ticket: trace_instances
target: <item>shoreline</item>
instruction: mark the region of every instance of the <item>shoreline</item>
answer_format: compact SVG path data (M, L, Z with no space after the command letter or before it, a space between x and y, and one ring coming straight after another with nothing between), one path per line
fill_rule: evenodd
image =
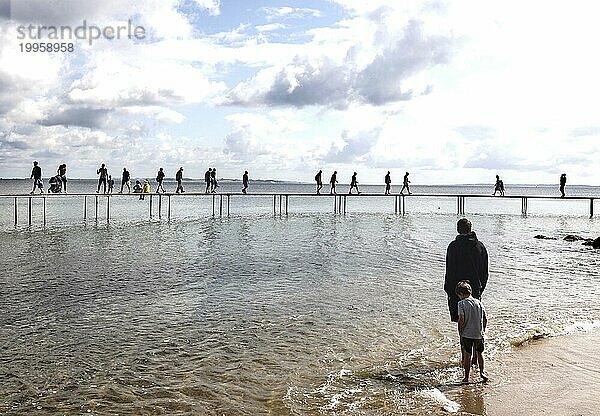
M505 416L517 415L584 416L597 414L600 408L600 342L600 329L586 331L531 341L526 345L513 348L511 353L486 361L486 371L491 380L487 384L475 383L462 386L447 393L448 398L458 403L460 407L458 414Z

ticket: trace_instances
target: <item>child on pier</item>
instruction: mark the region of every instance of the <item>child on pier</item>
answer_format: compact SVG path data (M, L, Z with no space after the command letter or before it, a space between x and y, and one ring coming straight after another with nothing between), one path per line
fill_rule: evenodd
M486 383L488 380L484 373L484 360L482 354L484 350L484 332L487 326L487 319L484 307L480 301L472 297L472 289L468 281L460 281L456 288L456 293L460 300L458 304L458 328L460 336L460 341L462 357L462 363L465 374L462 382L468 383L471 364L472 352L476 354L481 380Z

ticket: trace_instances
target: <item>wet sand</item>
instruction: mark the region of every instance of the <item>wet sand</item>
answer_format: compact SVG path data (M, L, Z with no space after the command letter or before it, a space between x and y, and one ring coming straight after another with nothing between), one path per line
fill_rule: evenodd
M448 397L462 405L458 414L467 415L486 415L493 416L516 415L586 416L600 415L600 330L593 331L533 341L527 345L516 348L509 354L503 354L488 362L487 371L492 380L487 384L475 383L453 389L446 393ZM479 380L476 372L473 381Z

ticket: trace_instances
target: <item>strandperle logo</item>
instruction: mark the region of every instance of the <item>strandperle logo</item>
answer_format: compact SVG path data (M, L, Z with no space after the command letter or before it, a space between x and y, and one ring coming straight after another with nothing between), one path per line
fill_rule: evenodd
M64 0L57 2L43 2L39 0L0 0L0 18L8 19L21 24L16 27L17 39L29 42L64 42L76 40L86 41L90 46L99 39L116 40L122 39L141 40L146 38L146 31L144 27L133 23L130 18L126 24L114 25L103 25L91 24L85 19L76 24L63 24L59 25L45 24L35 24L40 20L38 16L47 16L54 17L54 21L60 17L60 10L67 10L74 0ZM77 0L78 4L87 0Z
M127 25L110 26L110 25L101 27L96 25L88 25L87 21L83 20L81 25L75 26L63 25L59 26L23 25L17 26L17 38L20 40L26 39L31 40L71 40L75 39L80 40L87 40L90 46L97 40L102 38L110 40L119 39L144 39L146 35L144 26L134 25L130 19Z

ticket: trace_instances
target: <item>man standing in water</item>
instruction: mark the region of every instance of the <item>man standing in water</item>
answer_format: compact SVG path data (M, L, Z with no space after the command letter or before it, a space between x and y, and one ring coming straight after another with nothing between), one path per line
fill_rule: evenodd
M410 172L406 172L403 179L403 186L400 192L402 195L405 188L407 190L409 195L411 194L409 187L410 180L408 179L409 173Z
M331 177L330 182L331 187L330 190L330 194L336 194L337 173L335 170Z
M463 218L458 221L457 226L458 235L449 245L447 249L446 262L446 270L444 288L447 295L448 302L448 306L452 322L458 322L458 306L459 298L455 292L455 288L460 281L468 281L472 289L472 296L477 299L481 299L481 295L487 285L488 275L488 255L485 246L478 240L471 223L468 219Z
M385 176L385 182L386 186L385 195L390 195L391 183L391 179L390 172L389 170Z
M184 193L184 189L182 185L183 175L183 167L180 167L176 174L176 178L177 184L176 193Z
M108 171L103 162L100 167L97 171L97 175L98 173L100 175L99 179L98 186L96 193L99 193L100 189L100 186L103 185L103 193L106 194Z
M564 197L565 195L564 188L565 190L566 180L567 180L566 175L564 172L560 177L560 187L561 197Z
M352 193L352 189L355 188L357 192L357 194L360 194L359 188L358 187L357 174L358 173L354 172L351 179L351 182L349 191L349 195L353 194Z
M316 187L316 194L319 195L321 190L323 186L322 181L322 170L318 170L320 171L315 175Z
M249 180L248 171L245 171L244 175L243 176L243 186L242 193L245 194L247 193L248 183L249 185Z
M39 166L37 161L34 161L32 170L30 178L34 179L33 180L33 186L32 191L29 193L34 195L36 187L40 189L40 193L43 193L43 189L42 172L41 167Z

